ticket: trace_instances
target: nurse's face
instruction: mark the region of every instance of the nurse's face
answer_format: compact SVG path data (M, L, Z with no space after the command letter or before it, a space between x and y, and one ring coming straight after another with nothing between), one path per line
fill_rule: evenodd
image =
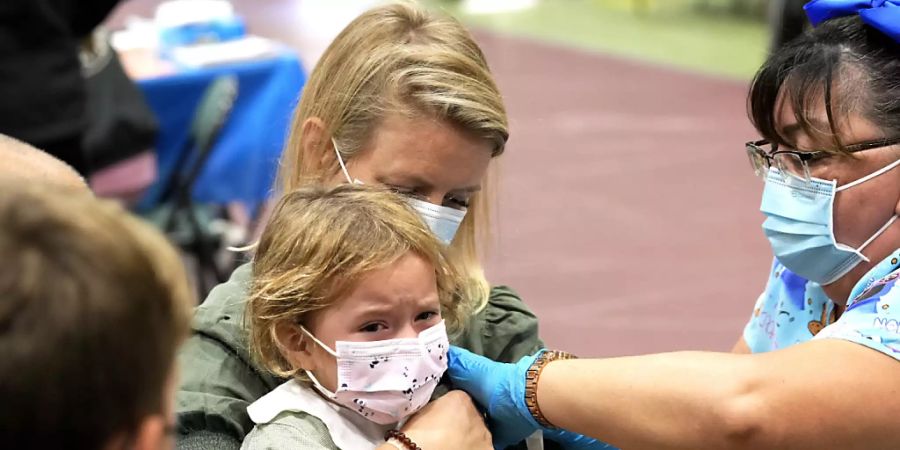
M900 212L900 168L895 168L863 183L837 193L834 202L834 232L837 242L857 248L874 234L896 213ZM826 180L836 180L839 187L859 179L884 167L900 158L900 145L896 145L857 152L849 156L836 154L810 163L810 176ZM789 101L782 101L777 124L782 135L795 145L796 149L802 151L815 151L833 147L827 134L829 127L823 100L814 106L808 115L821 133L808 134L798 124ZM869 269L900 247L900 222L897 222L862 251L872 262L860 265L837 282L852 286ZM842 118L837 118L840 138L845 145L896 137L887 133L859 114L852 113Z
M347 168L352 178L358 179L364 183L381 185L434 204L459 209L467 207L472 195L479 191L492 156L492 147L490 142L472 135L448 122L429 118L412 118L400 115L389 115L383 119L356 155L347 162ZM346 182L344 174L339 171L331 181L336 184Z

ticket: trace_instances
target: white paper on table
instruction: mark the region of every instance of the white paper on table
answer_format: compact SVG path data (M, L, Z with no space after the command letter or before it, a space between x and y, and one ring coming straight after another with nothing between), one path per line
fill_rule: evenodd
M154 21L161 28L177 27L188 24L213 22L219 20L229 20L235 16L233 5L228 0L168 0L160 3L156 8Z
M543 434L541 430L536 430L533 434L526 438L526 446L528 450L544 450L543 439Z
M235 62L256 60L269 58L278 54L279 45L273 41L259 36L248 36L238 39L220 42L200 44L173 48L170 53L172 61L181 66L195 68L213 66Z

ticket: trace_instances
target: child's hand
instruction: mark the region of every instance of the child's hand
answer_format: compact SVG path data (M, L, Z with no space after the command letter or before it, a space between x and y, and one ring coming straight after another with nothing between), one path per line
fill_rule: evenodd
M482 416L476 409L471 398L465 393L459 390L450 392L436 400L432 401L421 410L412 416L409 420L401 429L415 444L422 448L455 450L460 449L487 450L491 449L491 435L486 427Z

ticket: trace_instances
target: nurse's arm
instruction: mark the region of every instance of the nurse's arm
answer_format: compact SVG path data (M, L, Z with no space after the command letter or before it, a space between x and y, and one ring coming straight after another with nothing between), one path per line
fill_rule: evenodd
M828 339L811 342L775 352L747 355L687 352L596 360L559 360L546 365L539 379L538 403L545 417L557 426L600 439L621 448L660 449L806 449L829 448L856 449L900 449L900 429L896 426L900 412L900 362L854 343Z

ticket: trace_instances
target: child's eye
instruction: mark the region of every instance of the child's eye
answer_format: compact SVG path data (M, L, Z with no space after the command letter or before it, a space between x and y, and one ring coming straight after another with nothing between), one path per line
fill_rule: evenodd
M416 318L417 321L426 321L431 319L438 315L438 313L434 311L427 311L429 312L424 312L419 314Z
M373 333L379 332L380 331L386 328L383 324L379 323L372 323L364 326L359 329L360 332Z

